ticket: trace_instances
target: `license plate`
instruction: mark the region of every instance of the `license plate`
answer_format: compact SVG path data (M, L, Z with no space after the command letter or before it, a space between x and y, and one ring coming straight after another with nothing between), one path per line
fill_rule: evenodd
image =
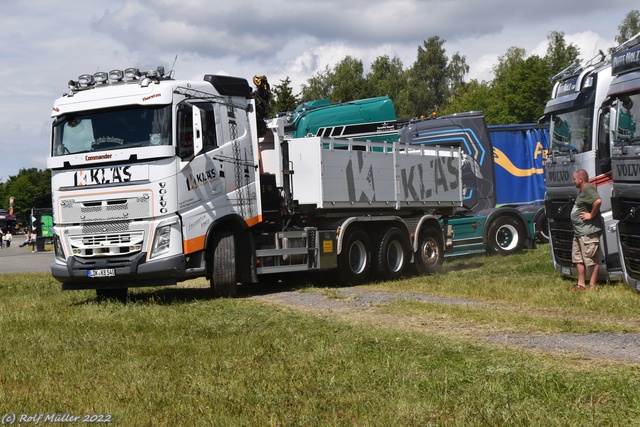
M571 270L570 267L561 267L561 273L564 275L569 275L571 274Z
M95 270L88 270L88 277L92 278L103 277L114 277L115 275L115 269L99 269Z

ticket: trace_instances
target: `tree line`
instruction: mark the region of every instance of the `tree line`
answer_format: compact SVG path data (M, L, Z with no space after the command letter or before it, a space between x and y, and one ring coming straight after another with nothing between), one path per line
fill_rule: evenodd
M430 115L434 112L439 115L469 111L483 111L488 124L535 123L543 113L544 107L550 96L553 84L550 78L574 62L580 54L578 46L566 43L564 32L552 31L547 37L547 48L544 56L527 55L523 48L511 47L498 61L493 70L494 77L491 81L464 80L469 71L465 56L455 53L448 58L444 46L446 41L434 35L418 46L415 63L405 69L400 58L384 55L376 58L370 65L370 70L365 74L363 61L350 56L310 77L302 86L299 94L295 94L288 77L272 88L274 98L269 107L269 114L272 118L279 112L293 111L300 103L326 98L333 102L346 101L387 95L393 100L399 119ZM9 198L14 197L14 214L24 223L28 223L31 207L51 208L51 171L30 168L20 170L18 174L0 183L0 209L9 209ZM640 32L640 11L631 10L618 28L617 43L622 43Z
M271 113L291 111L300 103L320 99L328 99L334 102L345 102L358 99L387 95L393 100L398 118L403 119L430 115L434 112L439 115L468 111L483 111L488 124L505 124L534 123L541 117L553 87L550 78L573 63L580 55L579 47L566 43L564 32L554 31L547 35L547 48L544 56L532 55L527 56L525 49L512 46L498 61L493 70L493 79L489 81L464 80L469 71L465 56L455 53L449 57L444 47L446 41L437 36L432 36L418 46L415 63L405 69L400 58L384 55L376 58L370 65L370 70L365 74L362 60L347 56L331 68L327 67L310 78L303 84L299 95L294 95L289 77L274 86L275 100L272 104ZM640 11L632 10L625 17L618 29L617 43L623 43L640 31Z
M49 208L52 206L51 193L51 173L49 169L42 170L35 168L22 168L16 176L11 176L4 182L0 183L0 208L10 211L10 198L13 197L13 212L17 219L23 226L29 223L30 214L32 208Z

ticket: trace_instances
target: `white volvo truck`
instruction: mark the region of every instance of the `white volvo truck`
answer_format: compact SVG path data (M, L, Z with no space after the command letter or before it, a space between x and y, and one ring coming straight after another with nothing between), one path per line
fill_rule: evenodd
M259 135L254 94L246 79L206 74L202 80L180 81L161 67L147 72L131 69L85 74L69 82L69 91L54 102L49 167L52 173L55 260L50 270L65 290L96 289L98 296L125 299L129 287L172 285L195 277L207 277L218 295L235 295L239 283L257 283L264 277L275 277L292 272L334 273L343 283L358 284L372 280L399 278L409 266L422 273L438 272L447 239L437 218L427 212L435 208L453 210L463 204L459 148L415 147L408 144L324 139L320 137L298 138L291 145L284 135L285 117L272 120L263 135Z

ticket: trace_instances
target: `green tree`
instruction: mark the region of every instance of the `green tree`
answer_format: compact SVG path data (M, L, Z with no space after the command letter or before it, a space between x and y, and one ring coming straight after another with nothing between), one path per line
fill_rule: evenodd
M524 48L512 46L513 47L508 48L506 54L498 58L498 63L493 67L494 79L493 81L495 82L505 78L509 75L509 71L513 69L524 61L526 56L526 52Z
M525 51L521 48L511 47L506 54L499 58L499 62L494 68L495 77L491 84L492 99L497 101L488 106L485 110L485 116L488 124L510 124L535 122L543 113L544 107L552 88L548 78L550 72L546 61L535 54L525 59Z
M298 106L299 102L297 98L293 93L293 91L290 78L287 76L284 80L280 80L281 84L273 86L273 91L275 95L275 102L271 102L271 112L270 116L273 117L279 112L284 112L293 111Z
M445 41L434 35L423 42L423 46L418 46L417 57L415 62L407 72L407 87L400 93L398 110L401 117L415 117L428 114L441 108L448 98L448 87L446 79L447 59L443 45Z
M347 56L335 66L331 74L329 79L332 89L330 99L335 102L345 102L365 98L366 96L366 81L364 75L364 69L362 61L349 56Z
M330 99L332 92L331 71L327 65L324 71L320 71L313 75L311 78L307 79L307 84L302 84L301 89L301 97L300 102L305 102L322 99Z
M445 114L451 114L460 112L475 111L486 111L491 109L491 106L498 102L493 100L493 94L491 88L490 83L485 81L479 82L475 79L470 80L472 81L466 83L460 88L452 99L451 103L440 113Z
M470 68L466 63L466 57L462 56L458 53L456 53L452 56L447 68L449 95L452 97L456 95L465 85L465 77L468 73Z
M618 28L620 34L614 39L618 44L622 44L640 32L640 11L636 10L631 10L625 17L622 23Z
M24 223L28 223L28 219L32 208L51 208L51 174L49 170L40 170L33 167L28 169L21 169L17 176L10 176L4 185L2 204L8 208L10 197L14 197L14 214Z
M579 48L572 43L567 46L563 32L552 31L547 37L548 43L545 57L544 58L549 68L549 76L553 76L563 70L578 59L580 52Z
M423 46L418 46L417 57L411 68L407 70L407 83L405 87L400 93L396 105L400 117L413 117L430 114L432 112L439 112L444 109L451 100L452 89L456 91L462 86L463 76L469 71L464 57L456 53L451 63L447 57L443 46L446 41L434 36L423 42Z
M307 80L307 84L302 85L301 103L320 99L329 99L333 102L346 102L367 97L367 89L366 80L364 76L364 69L362 61L349 56L347 56L331 69L327 66L324 71L317 73Z
M375 59L371 65L371 70L366 77L368 91L366 97L372 97L388 95L393 100L397 99L400 92L406 85L406 75L403 69L402 61L398 57L391 58L386 54Z

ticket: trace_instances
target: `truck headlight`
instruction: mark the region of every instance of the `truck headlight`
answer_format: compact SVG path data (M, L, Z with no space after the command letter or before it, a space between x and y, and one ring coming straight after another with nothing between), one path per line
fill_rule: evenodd
M170 242L171 230L172 229L171 225L164 225L166 226L159 227L156 231L152 248L151 258L159 256L169 251L170 246Z
M66 258L64 252L61 241L58 235L57 234L53 234L54 255L57 260L64 262L66 262Z

